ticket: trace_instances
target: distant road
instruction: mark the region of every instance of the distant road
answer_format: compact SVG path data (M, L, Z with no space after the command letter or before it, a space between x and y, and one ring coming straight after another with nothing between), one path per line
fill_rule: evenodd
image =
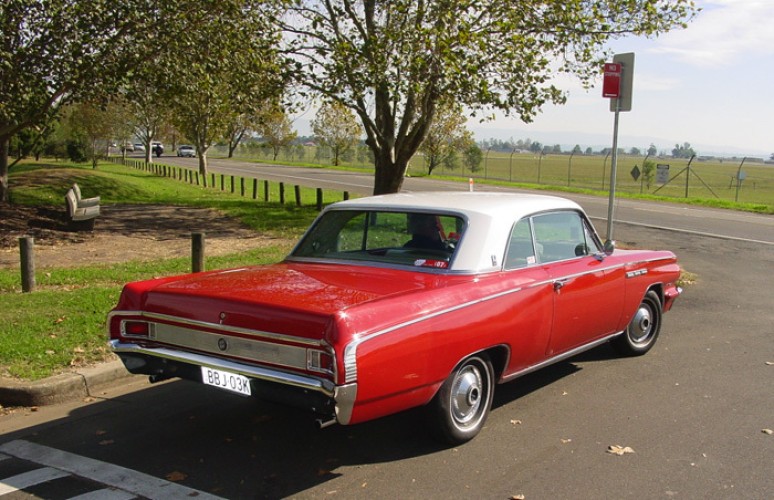
M774 246L774 216L672 203L624 199L619 199L615 208L614 221L687 233L765 244ZM334 190L347 191L361 195L372 194L373 176L355 172L260 164L213 158L209 162L210 171L230 175L259 178L263 180L282 181L290 184ZM580 203L590 216L595 219L598 231L604 234L606 227L608 198L568 193L556 193ZM432 178L406 178L403 187L403 191L437 191L442 190L457 191L470 189L467 184ZM197 159L164 156L159 161L168 164L196 168ZM479 188L488 191L528 192L527 190L486 185Z

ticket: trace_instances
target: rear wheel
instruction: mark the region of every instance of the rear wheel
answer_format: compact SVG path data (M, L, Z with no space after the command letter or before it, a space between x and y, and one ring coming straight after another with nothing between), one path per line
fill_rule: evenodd
M630 356L641 355L649 351L655 343L660 332L662 311L661 304L658 294L653 291L649 291L643 299L624 333L614 339L613 345L619 353Z
M468 358L460 364L444 383L431 403L432 426L439 438L451 444L460 444L468 441L477 435L483 427L489 412L493 398L494 372L491 362L486 354L479 354Z

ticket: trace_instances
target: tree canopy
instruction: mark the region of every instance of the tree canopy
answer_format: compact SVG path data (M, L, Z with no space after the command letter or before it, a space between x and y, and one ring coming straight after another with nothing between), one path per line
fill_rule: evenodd
M581 0L570 2L523 0L514 3L500 0L393 0L387 3L374 0L331 0L324 2L294 1L284 21L284 50L295 67L298 81L307 89L353 109L363 123L367 145L375 155L375 194L399 191L408 162L422 144L435 117L440 101L456 102L478 115L494 110L516 115L529 122L545 103L563 103L566 97L550 80L555 72L569 72L588 85L601 68L604 45L609 39L627 34L652 35L685 25L695 12L691 0Z

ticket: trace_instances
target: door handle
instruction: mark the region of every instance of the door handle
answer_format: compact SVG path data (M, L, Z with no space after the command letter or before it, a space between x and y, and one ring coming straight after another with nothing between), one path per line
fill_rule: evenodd
M559 280L554 280L553 285L554 291L558 292L571 280L567 279L561 279Z

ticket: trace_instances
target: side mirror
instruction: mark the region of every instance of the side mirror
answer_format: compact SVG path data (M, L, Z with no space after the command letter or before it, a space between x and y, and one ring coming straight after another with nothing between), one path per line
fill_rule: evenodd
M615 249L615 242L611 240L607 240L604 244L602 252L598 252L594 254L595 259L601 262L608 256L612 255Z

